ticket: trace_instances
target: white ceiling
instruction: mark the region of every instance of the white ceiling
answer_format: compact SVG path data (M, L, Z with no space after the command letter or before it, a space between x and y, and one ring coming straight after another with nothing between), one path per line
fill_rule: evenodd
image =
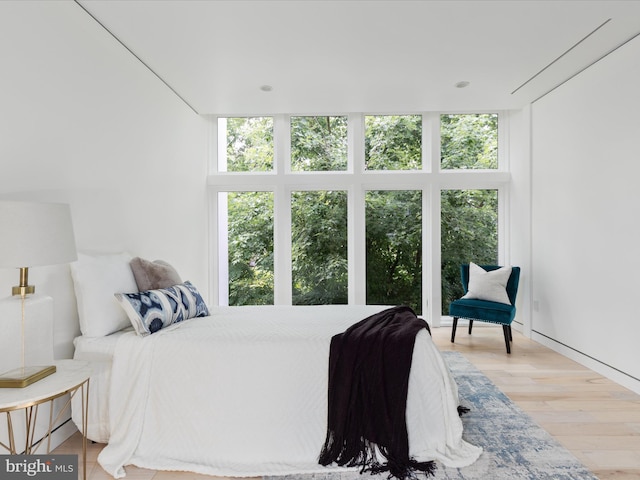
M509 0L490 1L374 0L290 0L286 1L202 0L76 0L88 13L87 22L98 21L198 113L233 114L370 112L374 113L443 110L466 111L520 108L542 96L640 32L640 1L553 0L541 1ZM471 82L465 89L453 86L460 81ZM264 84L273 87L269 93L260 89Z

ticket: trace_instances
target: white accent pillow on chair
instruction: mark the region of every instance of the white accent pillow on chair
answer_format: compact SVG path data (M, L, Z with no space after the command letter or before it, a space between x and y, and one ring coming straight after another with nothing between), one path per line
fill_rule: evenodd
M476 299L507 304L511 304L506 290L506 286L511 274L512 266L505 266L495 270L487 271L473 262L469 263L469 275L468 292L461 298L470 299Z

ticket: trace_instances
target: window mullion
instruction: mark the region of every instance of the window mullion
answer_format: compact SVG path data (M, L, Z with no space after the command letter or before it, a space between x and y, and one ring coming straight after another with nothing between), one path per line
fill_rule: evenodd
M222 306L228 306L229 292L229 269L228 264L229 258L228 219L228 198L226 192L217 192L217 206L216 210L217 216L217 233L218 257L219 261L218 280L215 284L218 284L218 304Z
M424 275L423 282L425 283L423 291L427 292L423 301L423 311L434 327L439 327L441 323L441 261L441 225L440 221L441 209L441 198L439 185L435 182L430 184L428 188L423 191L424 213L423 218L425 251L423 267Z
M432 326L439 327L441 322L441 293L440 289L441 281L441 253L440 230L440 190L437 180L440 169L440 116L438 112L429 112L423 114L422 122L423 128L422 142L423 170L431 174L426 177L427 181L423 191L423 248L422 287L423 294L422 303L422 310L425 316Z
M348 235L349 304L366 304L366 247L365 214L365 194L362 183L365 162L364 155L364 118L362 114L353 114L348 116L348 172L351 172L352 185L349 190Z
M364 188L360 185L356 185L350 190L349 219L349 302L355 304L366 304L366 234L365 211L365 193Z
M440 166L440 125L439 114L435 112L424 113L422 121L423 127L422 140L423 170L429 172L439 172Z
M275 173L274 178L275 182L274 193L274 305L290 305L292 301L291 245L291 191L286 184L286 176L290 169L290 163L291 151L289 129L289 117L285 115L274 116L274 139Z

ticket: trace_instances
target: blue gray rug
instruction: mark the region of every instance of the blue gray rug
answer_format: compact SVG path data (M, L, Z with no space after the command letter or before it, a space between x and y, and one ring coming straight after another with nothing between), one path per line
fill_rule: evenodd
M443 467L439 462L435 477L428 477L435 480L598 480L570 452L563 447L518 407L462 355L457 352L442 352L459 386L460 404L472 409L462 417L464 426L464 437L469 443L483 447L484 451L480 458L473 465L460 469ZM386 479L387 475L373 476L352 471L263 477L266 480L351 480Z

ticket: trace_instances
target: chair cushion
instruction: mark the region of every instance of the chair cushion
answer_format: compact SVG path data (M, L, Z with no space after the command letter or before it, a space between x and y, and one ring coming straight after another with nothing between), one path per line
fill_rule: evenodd
M473 299L462 298L454 301L450 304L449 315L453 317L470 319L508 325L512 322L515 316L516 308L509 304Z

